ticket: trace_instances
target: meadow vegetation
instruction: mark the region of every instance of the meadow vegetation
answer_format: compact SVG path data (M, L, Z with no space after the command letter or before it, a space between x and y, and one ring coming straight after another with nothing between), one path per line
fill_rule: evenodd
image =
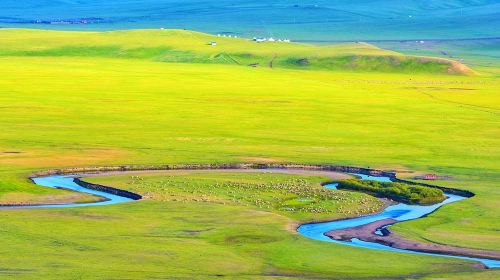
M451 176L454 180L435 182L439 185L472 190L477 196L444 207L425 218L392 226L397 233L413 239L481 249L500 250L498 204L499 105L497 76L479 71L476 75L448 75L448 70L411 62L405 69L391 67L381 73L379 57L402 56L364 44L319 47L297 44L262 44L225 38L219 40L218 49L206 45L212 36L183 31L138 31L103 33L51 32L32 30L0 30L0 204L68 201L68 191L36 187L27 178L33 171L53 168L129 164L254 162L282 162L342 164L399 171L399 176L414 176L407 170ZM221 271L232 277L260 279L273 276L284 278L414 277L437 273L451 277L457 272L473 270L469 262L421 256L413 256L359 249L308 240L285 228L292 222L345 217L377 210L380 206L372 196L353 192L338 196L319 188L320 179L277 176L193 175L185 177L107 177L95 181L144 193L149 199L124 205L75 209L0 210L2 247L0 251L0 273L19 278L66 278L70 275L83 278L113 278L119 273L131 278L173 275L189 278L194 276L193 266L206 278L215 277ZM331 66L330 59L354 56L368 66L355 69ZM226 54L236 57L240 63L205 63L206 56L223 61ZM284 65L306 57L310 66ZM175 268L164 263L184 263L190 266ZM247 67L246 63L261 61L262 67ZM498 273L491 271L481 275L486 279ZM275 52L279 59L268 66ZM174 52L180 52L177 64Z
M281 42L272 42L258 43L242 38L230 38L183 30L146 30L101 32L68 32L12 29L1 31L0 36L3 45L0 49L0 56L57 57L86 57L140 59L163 62L182 63L224 64L257 67L341 71L367 71L405 73L443 73L465 75L473 74L472 69L451 60L428 57L408 56L396 52L384 50L366 43L349 43L330 46L317 46L302 44L292 44ZM209 45L216 41L216 46Z
M500 23L497 13L500 6L497 1L483 0L470 1L456 0L449 0L445 2L439 0L409 1L395 4L384 0L356 1L341 0L333 1L320 0L313 2L301 2L249 0L217 1L181 0L168 0L60 1L55 6L53 0L22 1L12 0L4 0L5 5L0 11L0 27L19 27L67 30L118 30L144 28L181 28L248 37L259 36L274 36L325 43L343 41L376 40L392 40L402 44L414 41L421 46L420 40L425 40L425 45L429 44L428 39L449 39L482 37L487 38L498 37L498 27Z
M318 196L311 195L322 187L318 184L328 178L313 176L211 172L180 172L176 174L150 173L131 175L84 178L90 182L113 186L143 194L144 200L105 207L93 207L64 209L8 210L0 211L2 226L0 237L5 242L0 251L0 263L9 269L0 272L2 276L18 279L55 279L152 278L209 279L221 277L244 279L269 279L373 278L382 275L387 278L395 278L441 274L451 276L478 270L470 262L445 258L382 252L309 240L293 231L299 221L309 221L323 216L307 211L289 211L280 207L264 207L257 199L277 202L308 197L332 209L342 206L353 213L332 212L327 215L332 218L348 217L367 206L377 206L377 200L365 194L339 191L339 195L319 200ZM313 190L300 190L298 194L284 190L307 185ZM359 261L367 258L374 259L370 262ZM262 191L253 186L266 186ZM355 203L364 200L368 204Z
M198 201L250 206L279 213L299 221L309 221L329 219L333 217L353 216L371 213L382 210L384 204L373 197L350 192L338 192L324 188L319 183L327 179L320 177L298 178L282 175L276 175L270 178L274 180L265 180L269 175L256 175L252 176L239 173L232 175L226 174L222 176L217 174L209 175L202 173L188 176L164 176L160 177L152 176L145 177L139 176L132 176L127 183L127 189L143 194L147 198L163 201Z

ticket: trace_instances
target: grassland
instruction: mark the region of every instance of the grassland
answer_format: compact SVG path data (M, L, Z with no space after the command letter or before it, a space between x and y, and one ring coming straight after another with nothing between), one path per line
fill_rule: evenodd
M387 278L442 273L453 275L476 270L469 263L445 258L432 258L414 255L404 255L407 261L401 262L401 254L364 250L314 241L306 239L294 232L290 225L295 221L306 218L303 212L263 208L247 199L256 193L239 187L231 189L237 200L223 188L218 188L224 185L251 186L255 184L288 185L292 182L309 185L313 189L320 189L318 182L326 179L321 177L299 177L291 175L235 173L203 173L181 174L141 174L136 177L126 176L87 178L91 182L110 185L139 192L146 196L144 201L106 207L96 207L77 209L0 211L3 226L0 235L5 242L2 247L0 260L3 267L9 267L1 274L19 279L45 278L120 279L147 278L207 279L221 277L244 279L276 279L370 278L382 275ZM368 201L374 200L367 195L345 192L341 196L350 199L359 198ZM272 197L283 198L284 192L273 190ZM367 257L374 258L370 263L359 261ZM266 191L259 192L259 197L265 197ZM310 219L312 213L306 212Z
M182 30L152 30L120 31L99 33L93 32L62 32L31 30L8 29L2 31L1 37L3 46L0 50L0 56L71 57L125 58L167 62L241 65L259 67L324 70L396 72L450 73L464 75L473 74L471 70L465 66L450 60L427 57L407 56L394 52L381 49L367 43L354 43L329 46L317 46L279 42L269 42L258 44L247 39L219 37L207 34ZM217 42L217 46L211 46L209 42Z
M414 72L396 68L381 72L368 68L342 70L319 63L318 69L286 67L253 67L194 61L172 63L149 55L135 58L63 51L61 46L74 44L83 46L116 45L119 50L164 45L206 56L205 38L189 41L182 34L162 37L153 32L117 32L111 43L106 34L3 30L0 34L0 108L0 201L7 204L14 196L16 203L67 200L67 192L34 187L26 178L33 170L65 167L122 164L200 163L261 161L346 164L402 171L400 176L413 175L404 171L430 172L452 176L454 180L437 183L470 190L478 194L471 199L444 207L426 218L394 226L397 232L412 238L474 248L500 249L498 198L499 113L498 78L491 74L478 72L475 76L446 75L447 71L421 70L417 64ZM120 272L131 278L165 275L193 276L193 270L159 264L188 261L211 276L221 270L234 272L233 277L264 278L274 275L309 278L334 277L395 277L470 270L470 266L457 265L457 261L411 256L409 262L401 262L401 256L310 241L284 229L291 219L302 219L248 205L227 205L200 203L164 202L153 199L128 205L84 209L1 211L3 247L0 256L0 268L8 274L30 279L33 275L60 278L76 275L82 278L113 277ZM361 44L320 48L306 45L280 44L258 45L248 42L234 44L232 52L272 54L278 52L284 57L301 58L315 53L360 55L372 51L379 55L385 51ZM244 231L254 235L280 239L276 242L243 242L225 247L223 240ZM185 238L178 230L208 229L214 224L220 226L214 237L201 238L205 233ZM211 262L212 266L198 265L216 259L234 259L231 263ZM372 259L370 266L361 260Z
M108 184L112 183L116 186L141 194L146 198L166 202L178 201L187 203L192 201L247 206L273 212L289 217L298 222L307 222L337 218L343 218L372 213L383 209L384 204L374 197L354 192L338 192L324 188L318 183L332 181L325 177L310 176L305 179L282 175L271 176L267 174L246 175L245 173L211 174L205 172L190 174L192 172L179 171L180 174L158 176L154 174L143 174L139 176L115 176L111 179L99 180L89 178L91 182ZM185 173L190 176L181 176Z
M339 0L335 1L318 0L313 2L302 2L250 0L216 1L182 0L115 0L111 2L101 0L59 1L56 6L52 0L23 1L3 0L5 4L0 11L0 27L11 27L44 28L67 30L105 30L151 28L183 28L213 33L222 33L242 35L246 37L261 36L274 36L316 41L386 39L400 40L405 39L414 40L452 38L499 37L500 20L496 12L500 6L497 1L481 0L472 1L450 0L445 2L437 0L409 1L398 3L388 2L384 0L356 1ZM52 22L72 22L79 23L83 20L90 24L48 24Z

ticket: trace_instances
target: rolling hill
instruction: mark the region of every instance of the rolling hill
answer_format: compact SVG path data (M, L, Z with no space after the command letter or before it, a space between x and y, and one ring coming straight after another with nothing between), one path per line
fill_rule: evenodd
M170 28L196 30L211 33L221 33L234 34L250 38L254 36L267 36L288 37L294 40L333 41L346 40L353 41L380 40L470 38L499 37L500 18L498 12L500 8L500 2L491 0L476 0L472 1L452 0L447 1L431 0L399 0L395 1L373 0L363 0L359 1L339 0L333 1L325 0L303 1L274 0L270 1L256 0L227 0L209 1L187 0L85 0L73 1L59 0L55 1L47 0L26 1L4 0L0 12L0 26L11 27L47 28L69 30L107 30L147 28Z
M396 52L384 50L366 43L353 43L324 46L279 42L267 42L259 43L246 39L221 37L197 32L181 30L145 30L102 32L69 32L13 29L0 30L0 39L2 43L0 50L0 56L65 57L98 57L140 59L165 62L221 64L230 64L257 67L324 70L333 71L363 71L409 73L433 73L471 75L473 71L461 63L448 59L402 55ZM217 45L209 45L215 41Z

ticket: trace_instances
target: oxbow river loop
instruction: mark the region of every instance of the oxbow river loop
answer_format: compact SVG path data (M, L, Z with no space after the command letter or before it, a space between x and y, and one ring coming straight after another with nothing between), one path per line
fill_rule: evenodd
M356 239L349 241L343 241L333 240L324 234L333 230L352 228L385 219L393 219L399 222L421 218L435 211L443 205L463 200L468 198L454 194L445 193L448 198L442 202L432 205L423 206L419 205L409 205L401 203L387 207L383 212L377 214L349 219L328 222L304 224L297 228L298 233L308 238L325 242L332 242L345 245L371 249L444 257L455 258L481 262L490 268L495 268L500 267L500 261L496 260L432 253L428 253L399 249L377 243L367 242ZM103 191L86 188L76 183L74 180L79 175L54 175L32 178L35 184L43 187L56 188L62 188L103 197L104 201L89 203L56 204L50 205L16 206L5 206L0 208L20 208L24 209L43 208L65 208L95 206L101 206L131 202L135 200L130 198ZM352 174L363 180L375 180L385 182L390 182L392 178L386 177L377 177L361 174ZM331 189L336 189L336 184L328 184L323 187Z

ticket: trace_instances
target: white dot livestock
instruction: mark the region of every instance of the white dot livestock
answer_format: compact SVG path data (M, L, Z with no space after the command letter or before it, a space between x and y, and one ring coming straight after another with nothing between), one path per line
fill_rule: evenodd
M375 231L382 227L386 230L386 226L399 222L417 219L426 216L446 204L466 199L467 197L449 193L444 193L447 197L444 201L431 205L410 205L401 203L387 207L383 212L372 215L328 222L305 224L300 226L297 231L307 237L316 240L372 249L428 255L435 256L442 256L482 262L486 266L492 268L500 267L500 255L496 252L491 251L469 250L456 250L457 247L447 246L440 246L438 250L428 250L419 246L414 246L404 249L388 246L393 242L385 242L383 237L369 238L364 238L367 234L356 236L352 235L352 230L375 224L381 221L389 221L381 225L367 235L376 234ZM363 180L379 180L384 182L392 181L387 177L379 177L367 176L363 174L355 174ZM487 256L487 258L477 256ZM352 213L350 210L346 213Z
M444 250L440 253L431 253L400 249L377 243L363 241L355 238L349 241L334 240L324 234L336 230L357 227L386 219L390 219L399 222L421 218L436 210L443 205L465 199L474 195L468 191L416 183L395 178L395 173L390 173L377 170L345 166L323 165L270 164L193 164L189 165L174 165L142 167L138 166L100 167L88 169L84 168L63 170L52 170L41 172L36 176L31 178L36 185L55 188L65 188L84 193L99 195L108 200L92 203L53 205L9 206L1 206L0 208L61 208L78 207L130 202L135 200L131 198L119 196L121 190L109 187L96 190L90 189L76 183L73 176L63 175L88 172L104 172L108 171L117 172L144 170L200 170L207 169L211 170L218 169L223 170L234 169L243 170L256 169L263 171L271 169L281 171L285 173L300 170L310 174L321 171L353 173L362 179L399 182L423 185L440 189L444 191L447 197L445 201L432 205L409 205L401 203L387 207L383 212L377 214L342 220L320 223L305 224L298 227L297 231L306 237L316 240L366 248L390 251L456 258L474 261L478 261L491 268L500 267L500 258L493 259L478 257L469 257L456 252L452 253ZM276 191L285 191L295 194L299 197L313 197L317 195L329 199L352 203L351 198L343 197L340 193L336 195L324 190L315 190L312 194L306 191L303 187L308 185L305 181L294 181L294 184L287 182L275 182L271 184L244 184L232 183L228 185L218 184L217 187L225 186L242 190L265 189ZM190 185L184 191L200 192L199 186ZM322 207L313 207L307 211L323 211ZM239 201L247 198L234 199L249 206L251 201ZM360 215L360 210L343 210L349 214L355 212ZM281 205L287 210L296 210L291 206ZM143 181L138 177L132 177L133 182ZM344 209L340 205L337 209Z

